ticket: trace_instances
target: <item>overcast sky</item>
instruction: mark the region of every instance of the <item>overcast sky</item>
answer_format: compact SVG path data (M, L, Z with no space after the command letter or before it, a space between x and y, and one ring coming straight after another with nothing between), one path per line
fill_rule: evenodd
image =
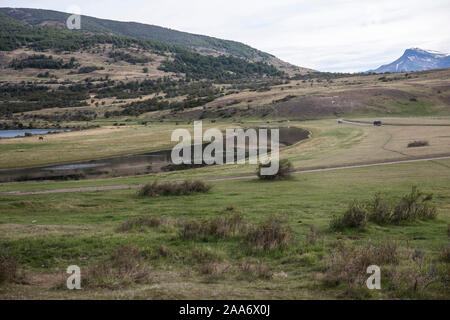
M0 0L0 7L27 7L67 11L73 5L78 6L84 15L123 21L133 21L163 26L182 31L207 35L225 39L240 41L258 49L268 52L290 63L323 71L342 71L351 72L368 70L393 61L401 55L405 49L412 47L450 52L450 0L253 0L128 0L124 1L108 0L77 0L73 1L51 0L34 1L8 0Z

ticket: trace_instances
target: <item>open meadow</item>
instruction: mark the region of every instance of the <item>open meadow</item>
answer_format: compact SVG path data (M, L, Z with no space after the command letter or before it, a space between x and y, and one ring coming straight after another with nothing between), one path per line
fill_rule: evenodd
M286 180L262 181L255 176L256 165L225 165L133 177L71 181L50 181L0 184L0 241L2 249L17 260L15 280L0 287L0 297L4 299L85 299L287 299L448 298L448 243L450 219L450 159L434 160L298 173ZM450 126L446 117L435 118L382 118L384 123L410 124L374 126L338 123L335 119L285 122L281 125L303 127L311 132L311 138L281 150L281 159L290 159L294 169L327 168L352 164L366 164L450 155ZM57 163L110 155L170 147L170 131L177 128L193 128L185 122L180 124L156 123L146 125L132 124L117 128L106 126L84 131L47 135L43 143L34 136L0 141L1 167ZM377 192L386 206L400 204L416 185L424 195L434 194L428 203L437 211L431 217L379 222L370 218L357 227L334 228L333 221L345 213L353 201L373 203ZM200 194L146 196L138 195L137 184L202 178L213 188ZM361 270L369 264L381 265L382 290L368 290L363 283L367 277ZM66 268L70 265L81 266L82 290L70 291L65 288ZM238 122L205 123L205 127L253 127L264 122L249 120ZM7 192L58 191L65 188L82 188L73 192L19 195ZM82 191L86 187L100 187L110 185L125 185L133 188L116 190ZM415 140L427 140L428 146L412 148L407 145ZM67 148L65 154L56 154L57 148ZM355 119L368 122L370 118Z

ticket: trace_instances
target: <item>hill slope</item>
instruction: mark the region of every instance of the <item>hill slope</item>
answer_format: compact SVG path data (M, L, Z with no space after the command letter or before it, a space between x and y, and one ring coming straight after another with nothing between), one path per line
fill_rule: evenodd
M247 45L234 41L226 40L200 35L183 32L157 26L133 22L124 22L102 19L86 16L82 16L81 30L92 33L110 34L129 37L158 40L171 44L177 45L205 55L231 55L240 58L244 58L253 62L262 61L273 65L285 71L301 72L302 73L311 70L309 69L297 67L281 60L272 55L253 48ZM70 14L51 10L20 8L0 8L0 12L20 21L33 25L45 25L56 26L61 28L65 28L65 23Z
M436 69L442 69L450 67L450 54L446 54L434 51L419 49L421 48L411 48L406 50L400 58L389 64L384 65L374 70L370 70L369 72L379 73L390 72L403 72L420 71Z

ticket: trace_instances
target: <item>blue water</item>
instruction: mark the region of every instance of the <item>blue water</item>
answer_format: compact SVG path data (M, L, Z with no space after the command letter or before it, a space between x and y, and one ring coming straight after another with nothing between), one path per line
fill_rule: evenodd
M76 169L93 168L107 165L107 163L97 163L93 164L73 164L57 166L45 168L43 170L55 171L60 170L72 170Z
M13 138L18 136L22 137L24 137L26 132L30 133L34 135L42 135L46 134L50 132L60 132L65 131L62 129L23 129L19 130L0 130L0 138Z

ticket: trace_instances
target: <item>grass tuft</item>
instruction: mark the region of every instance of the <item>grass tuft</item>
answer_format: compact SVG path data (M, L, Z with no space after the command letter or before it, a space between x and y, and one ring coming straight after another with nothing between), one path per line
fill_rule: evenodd
M125 287L134 284L150 282L151 278L150 267L145 266L140 248L136 246L121 246L111 253L110 257L100 263L90 266L88 270L87 275L84 279L84 286L92 288L116 288Z
M291 227L282 226L280 219L277 217L273 216L256 226L250 226L249 229L244 237L244 242L248 245L255 248L267 250L279 248L283 248L287 246L294 241L294 236Z

